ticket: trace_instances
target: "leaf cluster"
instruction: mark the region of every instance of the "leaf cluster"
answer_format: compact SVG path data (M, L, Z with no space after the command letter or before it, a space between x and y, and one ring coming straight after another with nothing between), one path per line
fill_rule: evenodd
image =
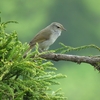
M100 51L100 47L97 46L93 44L87 45L76 47L67 46L62 43L59 44L62 46L62 47L55 50L56 52L65 53L72 51L77 51L89 48L93 48L98 50L99 51Z
M66 100L66 98L63 94L59 92L61 90L59 89L56 91L53 90L49 87L52 85L57 85L60 83L56 80L60 78L64 78L67 76L60 74L56 74L55 72L56 68L54 68L52 63L43 59L39 57L39 53L37 49L33 52L28 54L26 58L23 58L23 55L28 48L30 46L26 43L22 44L18 39L17 33L15 32L10 33L6 33L5 28L6 30L6 25L9 23L18 23L15 21L9 21L5 23L0 22L0 100ZM34 54L34 58L29 57Z

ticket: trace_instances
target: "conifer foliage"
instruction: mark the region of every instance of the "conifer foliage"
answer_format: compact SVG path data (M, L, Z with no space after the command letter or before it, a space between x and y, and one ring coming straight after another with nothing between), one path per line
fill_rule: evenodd
M53 85L56 85L60 83L57 80L57 79L67 77L64 75L55 73L56 68L53 67L53 63L50 63L52 62L46 60L39 57L40 54L37 49L34 52L30 53L24 59L23 56L24 52L27 50L28 46L28 44L26 43L22 44L18 39L17 32L8 33L7 34L5 30L8 23L16 23L16 21L1 22L1 19L0 22L0 100L66 100L66 97L61 93L59 88L57 91L55 91L50 88L52 84ZM34 55L34 58L31 58L32 55Z

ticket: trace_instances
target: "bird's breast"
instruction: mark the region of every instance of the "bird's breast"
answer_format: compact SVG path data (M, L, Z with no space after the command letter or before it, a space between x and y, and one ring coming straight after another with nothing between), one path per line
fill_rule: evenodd
M49 47L49 46L53 44L59 36L60 36L61 32L59 33L52 33L49 39L41 43L39 43L39 47L43 49L43 50L47 50Z
M52 33L50 37L50 39L52 42L53 44L55 42L57 38L61 35L61 32L54 32L56 33Z

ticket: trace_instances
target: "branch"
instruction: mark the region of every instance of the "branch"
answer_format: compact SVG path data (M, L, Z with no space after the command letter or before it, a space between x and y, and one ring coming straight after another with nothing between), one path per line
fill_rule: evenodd
M89 64L93 66L99 71L100 71L100 56L91 56L93 57L87 56L83 56L73 55L63 54L49 53L50 54L45 54L41 55L41 57L47 59L57 61L63 60L64 61L69 61L74 62L79 64L84 63L85 63Z

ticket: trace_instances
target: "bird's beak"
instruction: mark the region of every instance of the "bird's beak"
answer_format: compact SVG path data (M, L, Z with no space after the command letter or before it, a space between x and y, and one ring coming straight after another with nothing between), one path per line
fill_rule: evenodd
M62 30L67 31L63 26L62 29Z
M62 30L67 31L65 28Z

